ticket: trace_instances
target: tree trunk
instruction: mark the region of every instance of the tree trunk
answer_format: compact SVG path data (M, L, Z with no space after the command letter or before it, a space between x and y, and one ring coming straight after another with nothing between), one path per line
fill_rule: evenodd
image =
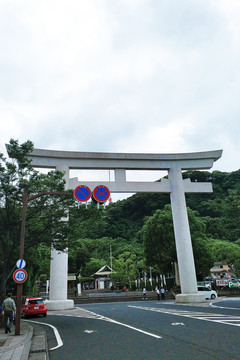
M0 305L2 305L2 303L6 296L6 280L7 276L5 263L3 263L2 266L1 276L0 289Z

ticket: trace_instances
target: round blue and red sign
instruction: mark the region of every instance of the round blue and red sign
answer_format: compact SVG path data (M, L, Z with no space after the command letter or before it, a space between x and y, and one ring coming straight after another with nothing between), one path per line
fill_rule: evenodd
M76 188L75 188L74 192L74 196L77 200L81 202L85 202L89 200L91 196L91 191L88 187L84 185L81 185Z
M98 203L103 203L107 201L108 200L110 196L110 192L108 188L107 187L103 185L100 185L94 188L92 195L95 201L100 202Z
M17 283L20 284L26 281L27 279L27 272L23 269L18 269L14 272L13 276L13 280Z

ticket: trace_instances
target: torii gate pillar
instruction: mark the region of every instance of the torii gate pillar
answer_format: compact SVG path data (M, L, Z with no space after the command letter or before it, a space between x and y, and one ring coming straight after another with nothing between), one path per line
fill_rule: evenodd
M50 276L50 284L49 299L47 302L47 306L49 310L56 310L69 309L74 307L74 301L67 298L68 273L68 248L63 251L59 251L52 247L51 250ZM68 189L69 187L69 167L63 164L56 166L56 170L60 170L60 171L64 172L65 188ZM63 219L63 221L67 221L69 219Z
M177 168L172 168L168 171L171 189L170 195L172 212L173 219L175 239L178 263L180 279L186 279L186 281L181 281L181 295L177 295L177 302L199 302L200 298L197 289L196 274L191 239L186 204L181 169ZM202 300L205 301L205 295Z
M107 186L112 193L116 192L121 193L154 192L170 193L176 246L181 287L181 294L176 296L176 301L184 303L199 302L205 302L205 296L198 293L196 275L185 197L185 192L212 192L212 184L209 182L202 183L198 182L191 183L189 179L182 180L182 170L196 170L208 169L212 167L214 162L220 158L222 154L222 150L193 153L175 154L134 154L81 152L59 151L55 151L39 149L35 149L28 157L32 160L32 166L40 168L53 168L65 171L66 189L75 189L78 185L84 185L75 178L69 178L69 169L83 169L114 170L115 174L115 181L101 182L101 185ZM50 301L48 305L50 310L57 310L71 307L72 301L67 299L67 252L58 254L54 249L52 253L50 285ZM159 182L126 182L126 170L167 170L169 179L163 179ZM99 182L87 182L84 184L92 190L99 185ZM59 276L60 269L62 269L61 276Z

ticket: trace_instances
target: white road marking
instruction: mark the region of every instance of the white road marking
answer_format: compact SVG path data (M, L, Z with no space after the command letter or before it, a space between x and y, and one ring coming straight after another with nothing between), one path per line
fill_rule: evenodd
M239 298L237 299L228 298L226 299L220 299L217 301L213 303L210 303L211 308L212 307L224 309L236 310L240 310L240 309L238 306L237 308L231 307L218 306L218 304L217 306L218 302L229 301L229 300L234 301L238 301L239 303Z
M46 323L36 321L28 320L23 320L26 321L34 323L48 326L52 328L54 332L56 339L58 345L56 347L48 349L50 350L54 350L64 345L63 344L63 343L59 333L57 329L53 325Z
M56 314L56 313L51 314L53 315L62 316L66 316L73 317L71 316L78 317L90 318L94 319L101 320L109 322L126 327L133 330L144 334L158 339L162 338L161 336L148 332L132 326L106 317L95 313L84 309L78 308L79 310L79 312L74 312L74 314L65 314L64 312Z
M120 322L107 318L104 319L104 320L120 325L131 329L144 334L150 336L151 336L158 339L162 338L161 336L153 334L154 333L147 332L137 328Z
M201 320L210 321L223 324L235 326L240 326L240 316L235 316L219 314L205 313L198 312L184 311L172 309L159 308L145 307L129 305L127 306L129 307L141 310L157 312L186 317Z
M82 332L85 333L90 334L97 331L91 330L86 330Z

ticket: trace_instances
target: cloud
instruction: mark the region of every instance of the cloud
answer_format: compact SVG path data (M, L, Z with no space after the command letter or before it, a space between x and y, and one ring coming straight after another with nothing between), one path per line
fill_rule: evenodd
M212 0L208 2L185 0L181 1L135 0L100 1L94 0L71 0L67 2L60 0L33 2L29 0L2 0L0 7L0 71L1 75L0 90L0 116L2 124L0 136L0 151L5 151L4 145L12 136L21 142L31 139L37 148L84 151L137 152L190 152L223 148L223 158L213 167L225 171L238 170L239 136L239 94L240 84L239 67L240 59L239 46L240 26L239 22L240 8L238 1Z

